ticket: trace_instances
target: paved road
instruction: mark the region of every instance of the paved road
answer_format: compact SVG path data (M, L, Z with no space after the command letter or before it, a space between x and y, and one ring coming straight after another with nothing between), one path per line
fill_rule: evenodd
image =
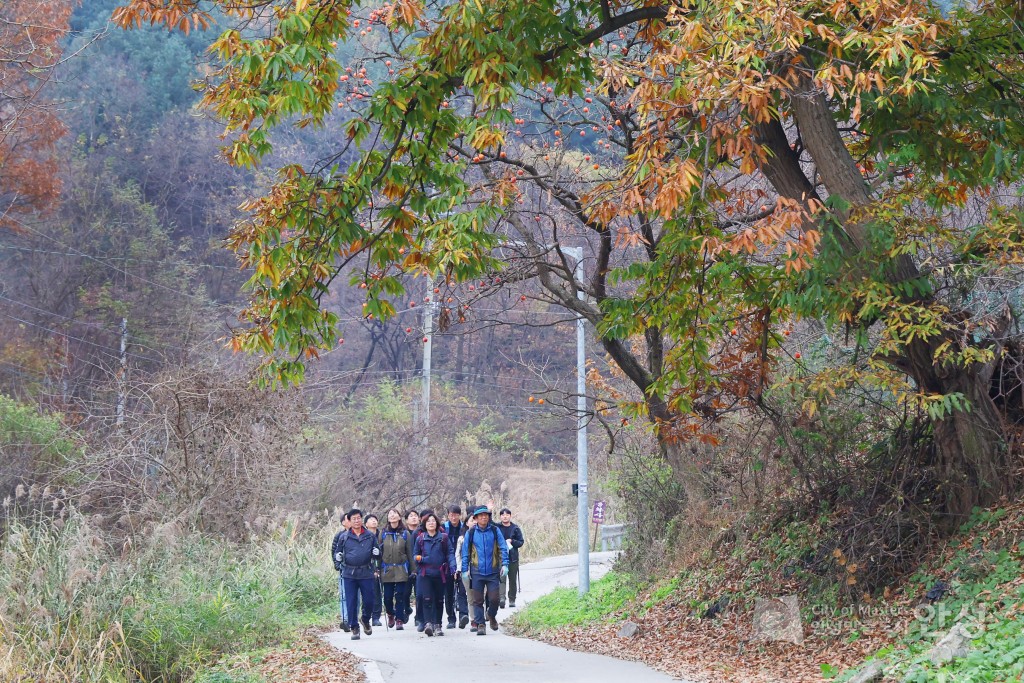
M348 635L339 631L326 637L332 645L349 651L364 659L368 683L440 683L488 681L519 681L529 683L601 683L607 681L627 681L631 683L661 683L676 680L640 664L597 655L573 652L527 639L509 637L500 630L481 638L467 630L452 629L442 638L429 638L411 628L400 632L376 627L371 636L364 636L358 641L351 641ZM500 620L529 602L559 586L575 586L578 580L575 555L552 558L521 566L521 578L526 590L517 595L517 607L499 612ZM592 553L591 577L594 581L605 574L611 565L615 553Z

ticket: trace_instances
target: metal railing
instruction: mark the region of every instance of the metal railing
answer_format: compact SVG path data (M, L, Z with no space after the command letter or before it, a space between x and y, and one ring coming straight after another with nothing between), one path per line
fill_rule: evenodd
M621 549L623 541L629 531L629 524L615 524L613 525L602 525L600 528L600 541L601 551L616 550Z

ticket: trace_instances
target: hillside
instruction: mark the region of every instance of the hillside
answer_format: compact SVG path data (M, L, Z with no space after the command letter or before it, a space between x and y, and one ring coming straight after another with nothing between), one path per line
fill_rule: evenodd
M518 631L560 646L643 661L668 673L698 681L740 683L773 683L777 681L901 681L914 683L1016 681L1024 671L1024 504L978 512L955 536L932 547L917 570L875 595L863 594L851 580L859 570L819 543L822 528L812 524L746 527L744 541L726 534L691 560L663 570L654 581L635 580L623 572L608 577L576 611L564 602L577 599L570 593L538 602L516 618ZM964 629L966 640L953 639L946 656L937 645L955 628ZM627 638L618 633L627 621L637 624L639 635ZM775 598L796 596L797 610ZM584 613L583 624L565 615ZM562 626L549 616L562 613Z

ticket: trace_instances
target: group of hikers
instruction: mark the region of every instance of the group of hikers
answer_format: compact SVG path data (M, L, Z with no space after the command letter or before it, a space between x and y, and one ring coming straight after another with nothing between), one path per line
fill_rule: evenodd
M331 552L335 568L339 573L340 628L357 641L360 637L360 624L365 635L372 635L372 626L382 626L381 617L386 613L388 627L403 630L413 612L416 630L431 636L444 636L443 618L447 612L447 629L470 627L479 636L486 636L487 626L498 631L497 613L499 608L514 607L518 588L519 550L525 543L521 528L512 522L512 511L505 507L499 511L500 523L494 523L488 506L478 506L465 520L460 505L451 505L443 522L433 510L409 511L404 516L396 509L389 510L383 527L376 516L353 508L341 516L342 530L333 538Z

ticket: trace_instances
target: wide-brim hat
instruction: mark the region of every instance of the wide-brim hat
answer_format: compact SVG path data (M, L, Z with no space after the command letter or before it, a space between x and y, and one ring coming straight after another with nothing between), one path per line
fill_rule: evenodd
M486 514L490 515L491 513L490 509L486 506L479 506L474 510L472 515L474 518L482 514Z

